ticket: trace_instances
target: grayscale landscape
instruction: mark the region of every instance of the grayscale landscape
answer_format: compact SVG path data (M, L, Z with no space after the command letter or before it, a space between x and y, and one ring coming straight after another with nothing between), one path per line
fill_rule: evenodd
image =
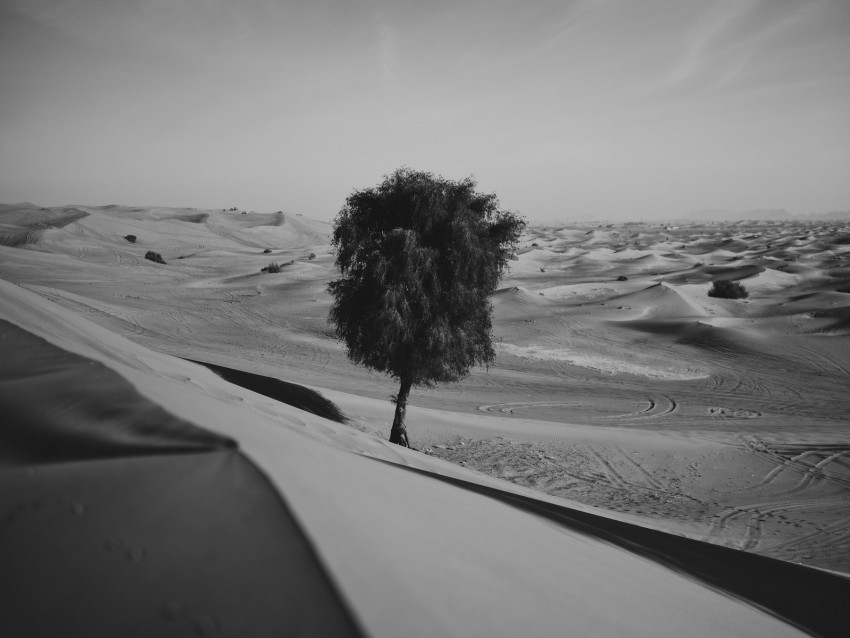
M285 0L3 0L0 4L0 638L255 638L295 636L386 638L850 637L850 156L850 3L846 0Z
M124 556L131 568L151 569L160 551L179 564L185 557L156 545L163 542L133 511L155 510L175 485L158 485L170 465L201 467L199 448L230 454L234 445L264 473L288 504L345 597L373 635L415 635L414 626L435 628L422 614L459 596L465 610L497 600L522 600L527 610L491 616L520 625L546 608L541 634L558 626L563 611L587 633L617 634L604 613L623 595L639 606L609 621L641 620L647 636L720 606L708 628L736 635L794 635L796 630L735 601L723 580L700 586L703 557L679 550L673 537L737 550L712 559L734 567L737 555L769 557L774 565L819 567L834 597L847 591L850 568L850 371L850 229L845 221L817 221L529 226L493 300L497 361L459 383L412 391L408 413L411 450L386 443L392 416L393 381L351 364L327 325L328 283L335 275L328 223L286 213L118 206L44 208L20 203L0 209L0 317L4 327L3 407L21 423L4 435L5 546L23 558L53 552L60 572L78 560L53 547L106 543L88 559L95 567ZM592 517L588 529L557 532L533 511L499 504L504 497ZM657 602L643 600L635 579L674 589L681 602L664 606L665 621L656 621ZM706 293L715 279L736 280L750 293L747 299L712 298ZM445 622L472 635L485 635L489 624L460 611ZM107 371L135 387L142 410L102 383ZM45 345L91 361L62 377L70 363L49 364ZM784 574L771 583L759 569L743 566L766 592L792 586ZM287 384L276 396L256 382L267 377ZM380 614L387 599L406 608L406 614ZM220 469L250 491L251 478ZM646 530L661 531L669 541L645 540ZM565 596L562 612L552 611L551 596ZM222 612L195 625L222 623ZM439 587L448 576L466 586ZM168 534L190 534L186 522ZM830 605L816 586L808 594ZM171 610L167 599L145 603Z

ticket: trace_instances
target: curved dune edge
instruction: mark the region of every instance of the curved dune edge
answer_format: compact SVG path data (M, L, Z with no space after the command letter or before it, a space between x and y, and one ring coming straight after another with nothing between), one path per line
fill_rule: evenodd
M4 363L0 371L0 395L5 423L0 433L0 467L6 468L151 455L165 455L212 451L237 447L233 440L208 432L170 414L140 394L122 377L103 364L60 349L9 322L0 320L0 341Z
M409 471L418 472L538 515L570 529L585 533L669 567L686 576L699 580L723 593L746 601L814 635L839 635L850 627L850 623L842 623L824 614L823 610L839 609L850 594L850 580L843 574L828 572L724 547L602 517L589 513L482 485L408 466Z
M229 440L172 415L137 392L125 379L104 365L56 347L9 322L0 320L0 403L5 419L0 431L0 525L3 561L0 579L4 610L0 617L0 634L7 636L74 636L285 635L359 636L363 635L290 509L265 476Z
M201 361L189 360L209 369L225 380L257 393L336 422L343 423L347 421L346 417L334 403L315 390L279 379Z
M131 382L140 393L173 415L237 442L276 487L368 636L563 634L600 636L715 635L758 636L800 635L800 629L818 635L844 635L848 629L835 617L832 599L800 591L800 573L846 598L848 580L796 566L770 576L806 603L802 617L788 617L783 610L756 608L694 580L699 562L673 549L679 573L659 564L647 549L645 531L599 517L584 529L557 524L542 514L547 503L525 497L533 513L482 493L479 475L459 469L452 472L477 488L452 484L426 456L393 447L342 426L233 386L197 366L147 350L10 283L0 281L0 316L59 346L99 361ZM39 607L67 595L66 587L90 586L89 605L59 605L91 635L107 635L129 616L112 613L124 591L132 592L133 609L145 608L138 635L154 624L159 635L177 635L190 630L229 633L243 616L221 612L243 594L215 597L211 591L252 563L251 551L275 553L286 534L267 522L268 511L282 512L279 497L262 490L263 481L230 450L199 453L42 464L4 471L3 512L24 528L25 546L16 553L16 568L3 573L4 590L51 581L55 586L39 591ZM253 517L235 514L226 498L227 484L245 489L237 495L254 503ZM219 530L236 521L261 538L245 544ZM733 574L750 564L735 562L742 553L714 547ZM223 555L247 564L211 574ZM66 580L41 577L33 566L43 561ZM291 564L281 570L301 582L308 568ZM246 620L253 628L267 627L263 613ZM611 545L611 534L627 539L628 551ZM412 473L397 466L415 464L432 473ZM205 542L220 543L215 551L194 551ZM310 595L303 605L312 610L321 596ZM503 482L504 494L527 493ZM143 571L139 584L130 587L127 582ZM782 613L794 626L772 615ZM389 462L377 464L363 454ZM106 406L111 394L99 394Z

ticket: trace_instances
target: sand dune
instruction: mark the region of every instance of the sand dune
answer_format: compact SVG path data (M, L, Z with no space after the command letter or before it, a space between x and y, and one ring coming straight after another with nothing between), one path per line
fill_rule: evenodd
M290 635L608 635L848 635L841 604L850 593L850 569L850 445L848 423L850 241L847 228L830 225L531 228L493 304L500 345L496 364L457 385L413 392L408 419L415 451L386 444L393 383L350 364L328 331L326 283L334 274L327 224L284 213L107 206L43 209L23 203L0 208L0 399L7 417L0 432L0 504L7 564L0 578L11 613L0 617L3 635ZM713 277L737 279L752 293L747 300L713 299L705 295ZM284 265L280 273L260 273L272 260ZM163 254L165 265L143 258L151 250Z

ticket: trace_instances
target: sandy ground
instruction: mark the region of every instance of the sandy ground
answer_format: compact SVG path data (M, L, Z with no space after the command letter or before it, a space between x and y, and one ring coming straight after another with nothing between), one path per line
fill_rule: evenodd
M308 387L334 402L349 421L324 435L349 450L470 480L476 471L545 501L748 553L850 573L850 291L850 228L826 224L747 224L664 227L640 224L529 229L494 302L496 333L500 340L496 363L456 385L413 391L407 419L414 451L399 455L379 441L388 434L395 385L384 377L350 365L325 323L330 300L324 287L335 274L328 241L329 225L294 215L111 206L43 210L30 205L0 207L0 278L44 303L154 353L213 364ZM711 278L737 279L752 293L747 300L712 299L706 295ZM336 543L305 496L299 515L314 522L311 537L325 549ZM163 391L158 403L198 425L200 416ZM13 313L16 302L5 296L6 319L26 330L34 315ZM327 548L345 593L353 587L342 557ZM143 259L149 250L162 254L166 265ZM260 271L272 261L284 265L279 274ZM365 622L371 632L382 626L380 615ZM218 397L217 381L201 383ZM60 329L44 324L44 339ZM245 444L239 435L212 429Z

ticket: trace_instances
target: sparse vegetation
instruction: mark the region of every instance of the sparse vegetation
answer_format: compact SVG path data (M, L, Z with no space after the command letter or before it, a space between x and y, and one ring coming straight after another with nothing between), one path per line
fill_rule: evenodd
M126 240L131 243L136 243L137 239L138 238L134 235L131 234L129 235L124 236L125 240Z
M281 266L277 262L273 262L261 270L268 272L269 273L279 273L281 270Z
M749 297L749 293L742 284L736 281L726 280L713 280L712 285L708 292L708 296L717 298L734 299L745 299Z
M272 252L271 249L267 248L262 252L265 254L267 254Z
M166 264L165 260L162 258L161 254L153 251L147 251L145 255L145 259L150 260L156 263Z
M628 279L628 277L624 275L621 275L617 277L617 281L627 281Z
M316 254L312 252L311 252L308 257L309 260L312 260L316 258Z

